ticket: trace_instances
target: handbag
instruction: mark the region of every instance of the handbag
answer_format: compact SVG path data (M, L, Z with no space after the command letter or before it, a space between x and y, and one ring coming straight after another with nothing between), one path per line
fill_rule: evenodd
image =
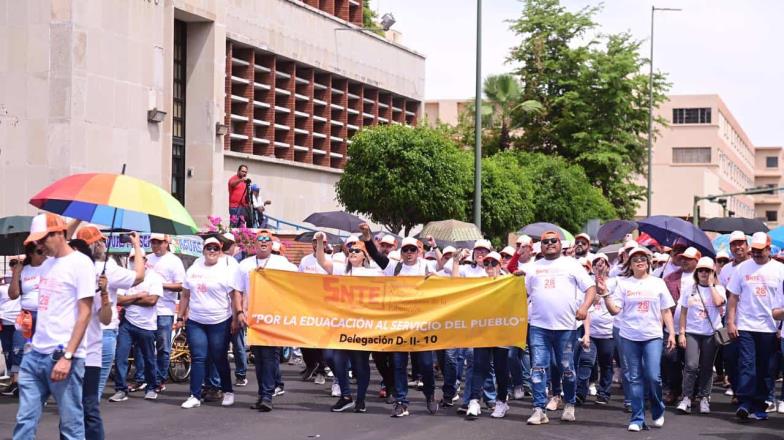
M697 286L695 283L694 289L701 302L711 324L711 328L715 331L714 332L713 336L716 343L721 346L728 345L731 341L727 327L722 327L717 329L713 326L713 322L709 314L705 303L700 292L699 291Z

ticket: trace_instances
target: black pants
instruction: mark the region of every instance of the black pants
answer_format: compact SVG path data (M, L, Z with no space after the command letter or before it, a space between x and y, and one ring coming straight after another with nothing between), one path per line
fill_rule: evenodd
M102 418L100 412L100 397L98 392L100 379L101 367L86 366L83 381L83 395L82 400L84 417L85 437L86 440L104 440L104 432ZM62 434L59 439L64 440Z
M325 363L323 357L323 352L321 349L305 348L301 348L302 355L303 361L308 369L315 369L316 374L320 373L325 375Z
M382 377L383 382L389 394L394 394L395 390L394 370L392 353L382 352L372 352L372 356L377 369Z

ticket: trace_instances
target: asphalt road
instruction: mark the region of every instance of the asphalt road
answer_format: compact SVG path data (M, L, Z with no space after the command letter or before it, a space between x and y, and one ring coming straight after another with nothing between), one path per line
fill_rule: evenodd
M240 438L341 440L346 439L443 439L456 440L537 438L542 439L688 439L765 440L784 439L784 414L772 414L770 420L741 423L735 420L728 399L717 389L713 396L712 413L708 415L679 415L668 409L664 428L640 433L627 433L628 414L623 413L617 395L609 406L599 406L592 403L577 408L577 422L567 424L559 421L560 411L551 414L551 424L535 427L524 424L531 410L530 399L511 402L511 410L505 419L491 419L486 411L478 420L468 421L456 415L454 408L444 409L433 417L426 412L422 393L413 390L410 408L411 416L400 419L390 418L391 407L375 397L378 387L378 376L371 384L367 413L330 413L329 408L336 400L329 395L329 381L323 386L301 381L297 374L300 367L282 365L287 394L275 398L273 412L261 413L247 408L256 399L256 383L251 375L248 387L235 389L237 401L234 407L224 408L217 403L203 404L200 408L185 410L179 406L187 398L187 385L173 384L155 401L144 401L140 393L132 394L128 401L117 403L103 401L102 409L107 439L236 439ZM0 397L0 437L11 438L18 405L16 399ZM56 406L48 405L39 427L38 439L54 439L58 438ZM109 382L105 398L113 391Z

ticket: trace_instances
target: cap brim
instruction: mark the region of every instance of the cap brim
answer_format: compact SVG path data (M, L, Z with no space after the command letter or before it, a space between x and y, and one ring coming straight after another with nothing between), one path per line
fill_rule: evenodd
M26 245L32 242L35 242L45 237L49 232L50 231L44 231L42 232L30 233L26 239L25 238L24 244Z
M763 250L769 247L771 246L768 244L763 244L765 245L759 244L752 244L751 247L752 249Z

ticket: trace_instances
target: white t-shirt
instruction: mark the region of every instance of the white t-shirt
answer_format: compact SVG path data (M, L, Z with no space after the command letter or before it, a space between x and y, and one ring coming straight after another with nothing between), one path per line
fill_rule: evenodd
M102 305L102 301L100 292L96 292L93 301L92 313L86 330L84 338L86 349L85 366L98 367L102 367L102 352L103 338L102 325L100 322L99 313Z
M782 292L782 282L784 282L784 265L774 260L760 266L751 258L738 265L726 289L732 294L739 296L736 312L736 323L738 330L768 333L776 333L777 325L772 316L772 309L784 307L784 296Z
M671 258L670 258L664 266L664 269L663 269L661 278L665 278L670 275L670 274L679 270L681 270L681 267L677 265L673 262Z
M214 264L210 266L206 265L203 257L199 257L187 271L183 288L190 291L189 310L189 319L202 324L209 325L221 323L232 317L230 292L241 289L237 284L237 267L226 263L225 258L221 258Z
M136 275L135 271L123 268L116 263L113 259L109 258L106 267L106 274L108 281L107 289L112 306L112 319L110 325L105 325L101 324L101 329L117 329L119 324L119 314L117 308L117 293L118 289L128 289L133 286L136 279ZM100 275L104 268L104 262L95 261L96 276Z
M0 320L6 325L11 325L13 326L21 310L20 298L12 300L8 295L9 285L5 284L0 286Z
M523 263L518 261L518 270L520 270L527 274L532 269L535 261L532 257L527 263Z
M169 252L160 257L154 254L147 255L146 270L151 269L160 275L163 279L165 284L176 283L183 283L185 279L185 270L182 261L175 255ZM171 316L175 315L176 307L178 300L178 292L164 289L162 298L158 301L156 306L158 316Z
M718 279L720 284L726 288L729 284L730 280L736 269L738 265L734 265L732 262L725 265L720 272Z
M39 295L38 312L36 328L31 347L36 351L43 354L51 354L61 345L66 348L73 332L78 314L77 301L84 298L94 298L96 294L95 273L93 263L88 257L77 251L73 251L64 257L47 259L42 265L41 278L39 286ZM84 337L73 356L83 359L86 355L86 343Z
M434 274L437 272L430 262L422 258L419 258L414 265L408 265L402 262L398 262L390 260L383 272L385 276L395 276L395 267L398 265L402 265L398 276L425 276L429 274Z
M385 276L381 270L370 267L367 268L363 267L354 267L351 269L351 273L347 274L346 271L346 265L339 263L333 263L333 275L340 276L360 276L364 277L381 276Z
M680 296L682 297L692 292L694 288L695 284L694 277L694 272L683 272L681 276L680 284L679 288ZM676 304L675 309L673 312L673 328L677 335L679 331L680 327L680 320L682 305L680 301L677 301Z
M663 337L662 322L662 311L674 307L675 303L663 280L649 275L642 279L638 279L632 276L618 279L618 283L613 295L613 300L621 309L622 320L623 324L620 328L620 336L626 339L634 341L645 341Z
M319 264L314 254L308 254L302 258L298 267L298 271L303 273L322 274L328 274Z
M681 291L679 306L687 308L686 323L686 332L691 334L704 335L712 335L714 331L722 327L721 318L722 306L716 306L710 288L702 286L698 286L696 290ZM726 293L724 287L716 285L716 290L726 303ZM679 327L674 330L680 331Z
M574 330L577 326L576 314L578 307L578 299L583 297L584 292L595 285L594 280L574 258L566 258L560 257L553 260L542 259L535 262L530 272L526 274L526 288L530 302L529 315L530 325L550 330Z
M43 264L36 267L29 265L24 266L20 274L21 286L21 306L23 310L32 311L38 311L39 289L39 285L40 279L44 265Z
M125 306L125 319L131 324L142 329L154 331L157 330L157 313L156 306L151 306L147 307L133 304ZM153 271L145 273L145 278L143 282L126 290L118 290L118 294L123 296L128 295L134 295L143 292L145 292L152 296L163 297L163 291L162 287L163 281L161 277Z
M479 278L488 276L483 266L470 264L459 265L459 276L465 278Z
M240 262L239 268L240 288L239 290L245 294L249 293L250 285L250 272L258 268L270 269L297 272L298 268L284 257L283 256L271 254L268 258L264 259L259 258L255 255L247 258Z
M613 329L614 317L609 312L603 299L599 299L598 303L593 303L589 309L590 315L590 337L598 339L612 339L613 335Z

